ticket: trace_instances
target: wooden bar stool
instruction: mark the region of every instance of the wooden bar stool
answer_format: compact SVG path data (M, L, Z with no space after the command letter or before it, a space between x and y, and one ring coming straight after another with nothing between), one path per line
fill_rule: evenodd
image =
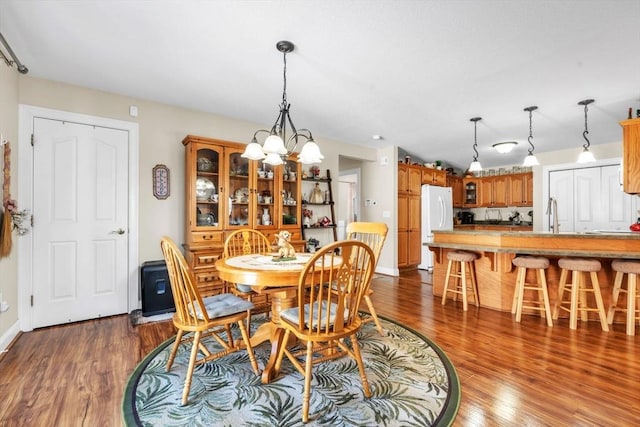
M640 290L637 286L637 277L640 272L640 261L624 260L614 260L612 263L612 268L616 273L615 277L611 304L608 313L607 320L609 324L612 324L616 310L622 311L626 311L626 335L635 335L635 325L636 321L640 320ZM627 303L626 308L618 308L617 303L620 292L627 293ZM626 290L622 288L623 277L627 273L627 285Z
M557 320L560 308L570 313L570 329L577 329L577 314L580 313L582 321L588 321L588 311L597 312L600 320L601 326L603 331L608 331L607 317L605 312L598 279L597 273L601 268L601 264L598 260L574 258L562 258L557 261L561 271L557 301L555 307L553 318ZM589 307L587 300L587 292L593 292L597 308ZM570 292L570 300L564 300L564 291ZM587 274L589 272L591 288L587 288ZM567 279L570 270L572 273L571 283L567 283ZM564 306L568 303L569 307Z
M511 261L518 268L517 273L515 289L512 306L512 313L516 313L516 322L520 322L523 308L531 309L540 311L540 317L546 317L547 326L553 327L552 314L550 308L546 278L545 271L549 265L549 260L543 257L525 256L518 256ZM537 282L526 282L527 269L532 269L536 270ZM528 300L524 299L525 290L535 290L538 294L538 300Z
M442 299L442 305L445 305L446 301L447 293L454 293L453 300L457 302L457 296L462 294L463 308L464 312L468 310L468 293L471 292L473 296L475 305L479 308L479 302L475 272L473 263L478 258L477 254L471 252L457 251L451 251L447 253L448 264L445 279L445 284ZM455 282L453 286L450 286L450 280L453 278Z

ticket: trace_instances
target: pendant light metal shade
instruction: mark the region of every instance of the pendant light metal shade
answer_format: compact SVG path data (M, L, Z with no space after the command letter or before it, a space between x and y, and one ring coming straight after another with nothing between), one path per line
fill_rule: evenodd
M286 87L286 55L294 50L294 44L288 41L279 41L276 45L277 50L283 54L284 71L283 76L283 90L282 101L279 107L279 113L273 126L270 131L261 129L255 132L251 141L246 147L242 157L252 160L261 160L265 163L273 165L280 165L292 154L298 145L300 139L304 140L302 149L298 157L298 161L304 164L315 164L320 163L324 157L321 153L319 147L313 139L311 131L307 129L296 129L289 114L290 105L287 100ZM257 135L263 133L270 134L261 146L257 140ZM287 127L291 129L292 135L287 137Z
M584 110L585 124L584 126L583 137L586 142L583 146L583 150L580 154L578 158L577 163L581 164L595 162L596 160L593 154L589 151L590 142L587 136L589 132L588 129L588 121L587 119L588 105L595 101L592 99L588 99L578 102L578 105L584 105Z
M477 150L477 122L483 119L480 117L474 117L469 120L474 123L474 142L473 146L474 154L473 160L470 164L468 170L471 172L478 172L482 170L482 166L478 160L478 156L479 154Z

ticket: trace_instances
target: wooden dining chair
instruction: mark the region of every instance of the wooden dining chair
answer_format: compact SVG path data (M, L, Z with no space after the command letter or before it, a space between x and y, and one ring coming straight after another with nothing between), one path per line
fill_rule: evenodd
M374 253L375 260L373 269L374 273L388 232L388 227L385 223L379 222L352 222L347 225L347 239L353 239L364 242L371 247ZM364 321L374 321L377 329L382 336L383 330L372 302L370 297L374 292L369 288L363 297L372 316Z
M223 258L241 255L254 254L267 254L272 252L270 243L268 239L264 234L257 230L249 229L239 229L231 233L224 242L223 253ZM263 313L269 313L271 308L271 302L268 292L258 293L252 290L251 286L245 284L229 283L229 288L232 293L253 303L254 307L251 311L251 315L247 320L247 329L250 330L250 326L251 316Z
M371 392L366 375L359 345L356 335L363 323L358 311L362 300L369 287L375 263L374 253L367 244L354 240L342 240L325 246L315 253L307 263L299 278L296 306L280 312L278 326L285 330L282 343L288 343L292 333L306 348L289 349L283 344L276 359L275 368L279 372L284 355L304 377L304 386L302 420L307 423L309 416L312 370L313 365L347 355L355 360L358 367L365 396L370 398ZM350 340L343 339L350 336Z
M162 237L161 242L161 247L166 263L176 310L172 322L178 331L168 360L166 370L170 371L181 343L191 341L191 352L182 397L182 405L187 404L194 369L196 365L203 364L240 350L246 348L254 373L259 374L257 362L249 339L249 335L245 326L245 321L249 316L249 310L254 306L251 302L229 293L218 294L203 299L194 283L193 276L182 254L174 242L169 237ZM209 351L203 339L210 336L221 345L223 350L215 352ZM232 323L237 323L241 332L242 342L233 339L231 328ZM184 336L192 331L193 335ZM199 351L203 356L198 358Z

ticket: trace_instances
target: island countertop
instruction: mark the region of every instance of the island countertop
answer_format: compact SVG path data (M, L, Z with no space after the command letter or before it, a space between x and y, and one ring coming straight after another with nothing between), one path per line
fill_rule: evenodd
M548 232L502 231L470 231L457 230L453 231L435 231L433 241L423 244L432 248L443 247L457 249L483 251L520 253L535 255L577 256L590 257L640 259L640 233L626 232L568 232L555 234Z
M533 255L544 256L550 259L550 265L546 273L552 305L556 297L560 271L557 265L557 259L564 257L576 257L599 259L603 268L598 275L605 305L609 303L613 277L611 262L614 258L640 259L640 233L624 232L608 232L560 233L516 231L455 231L434 231L433 242L422 243L434 253L433 290L434 296L442 295L444 280L447 264L447 253L454 250L464 250L476 253L480 257L474 262L477 277L481 306L506 311L511 310L516 272L511 262L517 255Z

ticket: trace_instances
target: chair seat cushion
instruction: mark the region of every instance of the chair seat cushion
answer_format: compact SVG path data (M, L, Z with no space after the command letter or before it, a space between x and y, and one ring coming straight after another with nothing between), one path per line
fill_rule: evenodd
M203 301L209 319L214 319L238 313L252 309L254 307L253 303L244 299L228 293L224 293L204 298ZM198 305L196 305L196 314L199 319L204 319Z
M304 307L304 322L307 327L315 328L317 324L318 302L313 302L313 317L311 326L309 321L311 305L307 303ZM292 323L297 324L299 323L299 311L298 307L292 307L294 308L287 309L280 312L280 317ZM337 306L337 304L331 303L329 310L329 324L333 325L335 321ZM325 326L327 319L326 301L323 301L320 309L322 313L321 324ZM348 309L345 309L342 317L346 319L348 315Z
M237 290L243 293L248 293L253 292L253 290L251 286L246 284L237 284L235 285Z

